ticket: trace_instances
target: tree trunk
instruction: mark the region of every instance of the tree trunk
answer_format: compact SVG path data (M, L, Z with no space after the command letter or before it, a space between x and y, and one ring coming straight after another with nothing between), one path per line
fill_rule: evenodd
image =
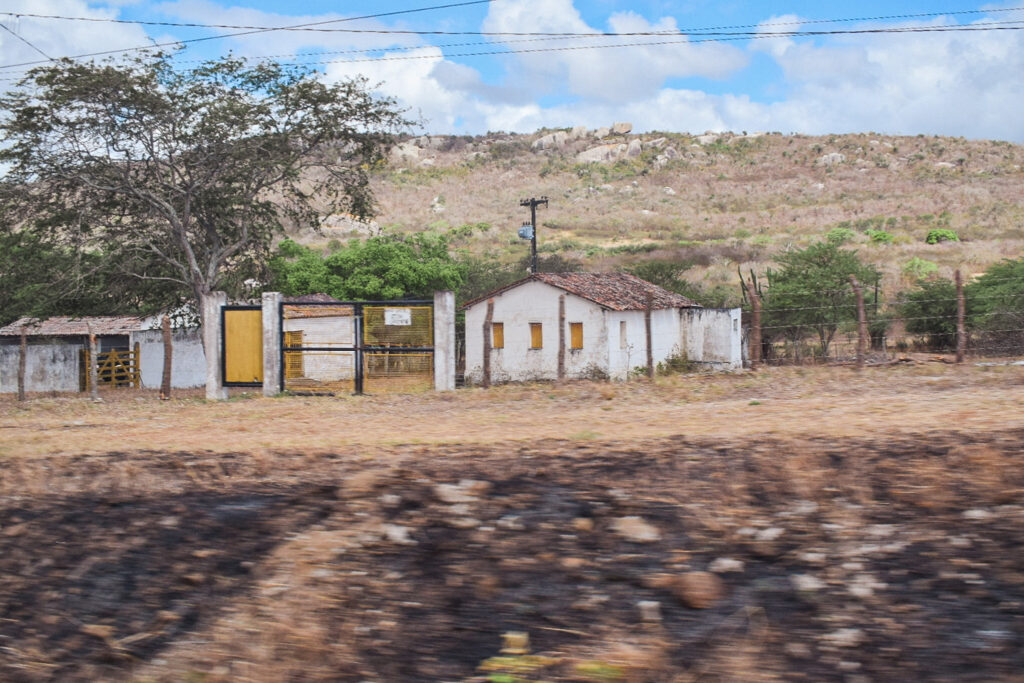
M964 361L966 345L965 308L965 301L962 278L959 268L955 273L955 280L957 300L956 346L956 362L961 363Z
M491 366L492 344L492 327L494 307L494 299L489 299L487 303L486 313L483 328L483 373L482 384L483 388L489 388L491 385Z
M566 376L565 357L566 352L565 331L565 294L559 296L559 306L558 323L559 327L558 338L557 377L558 382L564 382Z
M751 369L757 369L761 363L762 341L761 318L761 301L759 296L754 287L752 282L747 282L747 290L751 301L752 313L752 318L749 342L750 364Z
M168 400L171 394L172 372L172 345L171 322L169 316L163 316L162 321L163 345L164 358L163 359L163 373L160 394L160 398L164 400Z
M91 323L87 323L87 327L89 344L89 366L88 370L89 374L90 389L90 393L92 401L96 402L100 401L98 389L98 346L96 336L93 332Z
M653 295L649 293L646 298L645 313L646 358L646 369L648 378L653 379L655 375L655 369L653 357L653 350L652 317Z
M20 347L17 380L18 401L26 401L26 389L25 385L26 381L27 349L27 333L25 327L22 327L20 331Z

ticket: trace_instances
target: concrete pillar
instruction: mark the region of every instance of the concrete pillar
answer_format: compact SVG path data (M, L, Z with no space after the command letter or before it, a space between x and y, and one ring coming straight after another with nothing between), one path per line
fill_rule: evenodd
M270 397L277 395L281 390L280 382L281 374L281 329L280 306L283 299L282 294L278 292L263 292L262 298L263 356L263 396Z
M227 304L227 296L225 292L213 292L208 295L204 296L202 302L203 342L206 360L206 400L227 400L227 390L223 385L222 376L222 307Z
M455 344L456 340L455 321L456 314L454 293L450 291L442 291L434 293L434 388L438 391L455 390L456 356Z

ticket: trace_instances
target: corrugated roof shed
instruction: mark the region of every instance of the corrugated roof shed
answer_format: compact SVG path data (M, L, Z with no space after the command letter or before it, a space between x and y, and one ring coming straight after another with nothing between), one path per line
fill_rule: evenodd
M23 326L29 336L75 336L88 335L90 326L93 334L102 335L123 335L142 330L143 318L135 316L91 316L89 317L53 317L43 320L28 317L20 319L0 329L0 336L20 336Z
M572 273L537 273L466 303L464 309L530 281L539 281L591 301L603 307L616 311L639 310L645 309L650 295L652 308L656 310L672 308L700 308L700 305L684 296L674 293L628 273L598 273L574 272Z

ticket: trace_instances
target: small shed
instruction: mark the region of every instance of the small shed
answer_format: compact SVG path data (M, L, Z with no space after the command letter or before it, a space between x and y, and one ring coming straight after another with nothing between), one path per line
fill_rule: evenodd
M60 316L44 319L22 318L0 329L0 394L17 392L17 372L20 354L20 339L23 328L28 342L26 358L26 390L30 392L76 392L83 389L83 352L89 348L89 333L96 334L98 353L138 351L137 363L142 387L156 388L160 386L163 366L163 342L159 317L123 316L99 316L77 317ZM199 332L196 328L180 328L172 331L172 386L176 388L198 387L205 383L205 357Z
M488 301L493 301L490 361L492 382L548 380L557 378L560 339L564 345L565 376L569 378L597 378L626 379L632 371L647 366L646 308L650 306L652 359L658 364L677 357L713 369L729 370L742 367L740 309L709 308L627 273L537 273L466 303L466 383L479 383L483 376L484 328ZM564 297L564 330L559 335L560 299Z

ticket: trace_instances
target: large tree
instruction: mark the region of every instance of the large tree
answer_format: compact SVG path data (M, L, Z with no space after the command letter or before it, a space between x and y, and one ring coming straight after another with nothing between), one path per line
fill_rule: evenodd
M0 100L0 132L5 140L0 160L8 169L1 186L23 211L20 230L42 230L58 244L108 256L127 277L167 284L164 293L198 301L203 295L256 274L267 259L274 238L288 225L318 226L323 215L341 211L364 217L374 209L367 172L380 159L396 133L408 125L392 100L376 97L361 79L326 84L308 69L228 57L181 69L171 56L160 55L127 62L88 64L66 60L34 70Z

